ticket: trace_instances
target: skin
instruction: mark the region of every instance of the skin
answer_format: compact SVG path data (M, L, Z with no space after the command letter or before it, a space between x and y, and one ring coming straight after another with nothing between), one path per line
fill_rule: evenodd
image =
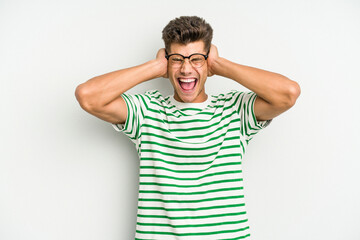
M177 101L191 103L196 103L205 101L207 99L207 95L205 92L205 84L208 74L208 70L207 61L202 67L198 68L192 67L192 66L187 58L180 68L176 68L169 65L168 68L168 76L170 81L173 86L174 90L174 97ZM186 45L180 44L172 44L170 50L170 54L176 53L180 54L184 56L188 56L194 53L200 53L206 55L206 52L204 48L204 41L198 41L197 42L193 42ZM193 79L194 77L196 80L196 85L192 91L185 91L181 88L179 83L179 79Z
M176 69L169 66L165 54L165 49L160 49L157 54L156 58L145 63L131 68L116 71L95 77L78 86L75 93L77 99L84 110L97 117L111 123L125 123L127 116L127 107L121 95L123 93L140 83L156 78L163 77L169 79L174 88L174 98L179 101L193 103L206 101L207 97L205 90L205 83L208 76L219 75L233 80L237 82L257 94L254 109L257 120L265 120L272 119L292 107L300 94L300 88L298 84L284 76L279 74L235 63L219 56L218 51L216 46L212 44L207 62L200 68L196 68L192 67L187 58L180 68ZM173 44L171 45L169 54L177 53L188 56L194 53L201 53L206 54L203 41L197 41L185 45L181 44ZM196 78L197 82L194 90L186 92L180 88L178 78Z

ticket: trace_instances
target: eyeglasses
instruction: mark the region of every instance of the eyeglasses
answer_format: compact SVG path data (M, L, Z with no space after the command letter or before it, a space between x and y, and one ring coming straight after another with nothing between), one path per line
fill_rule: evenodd
M181 67L184 62L186 58L188 58L191 65L196 68L199 68L203 66L208 57L208 55L201 54L199 53L195 53L188 56L184 56L180 54L172 54L168 55L166 51L166 55L165 57L168 61L171 66L176 68Z

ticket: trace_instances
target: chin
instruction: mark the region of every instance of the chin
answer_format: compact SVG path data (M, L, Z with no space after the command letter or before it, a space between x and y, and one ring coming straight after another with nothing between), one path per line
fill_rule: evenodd
M180 97L181 101L186 103L190 103L194 102L195 97Z
M201 87L200 82L196 77L195 86L190 90L186 90L182 88L180 83L178 83L178 81L173 83L174 87L174 95L175 95L177 99L176 100L187 103L200 102L203 100L201 99L199 99L203 93L206 97L204 90L205 89Z
M196 101L200 94L199 92L195 92L191 94L183 94L182 92L180 95L178 91L177 94L176 92L178 98L179 98L181 102L190 103L196 102Z

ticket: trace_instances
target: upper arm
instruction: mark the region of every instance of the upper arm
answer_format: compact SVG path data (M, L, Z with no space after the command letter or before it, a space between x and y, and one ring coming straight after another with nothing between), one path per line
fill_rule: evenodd
M263 99L261 97L257 96L255 100L254 106L254 110L256 118L259 121L271 120L272 119L289 109L292 106L288 105L274 105L267 102Z
M83 109L89 113L105 121L116 124L124 124L127 118L127 107L125 102L123 98L120 96L118 98L106 105L101 107L97 106L97 107L86 106L86 104L80 104Z
M254 104L254 109L255 115L258 121L268 120L272 119L291 108L295 103L301 92L300 87L296 82L292 81L287 86L286 91L283 91L283 93L278 95L274 95L272 98L272 103L269 102L258 96L257 97Z

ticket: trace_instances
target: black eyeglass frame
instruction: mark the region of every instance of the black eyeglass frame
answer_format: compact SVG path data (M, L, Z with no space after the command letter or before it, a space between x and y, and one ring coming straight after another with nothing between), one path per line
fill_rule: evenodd
M168 55L167 51L164 52L166 53L165 57L168 61L170 57L174 55L178 55L184 58L184 61L187 57L188 58L190 62L190 58L194 55L201 55L205 58L205 62L207 60L208 56L208 54L205 55L200 53L194 53L188 56L184 56L181 54L176 53Z

